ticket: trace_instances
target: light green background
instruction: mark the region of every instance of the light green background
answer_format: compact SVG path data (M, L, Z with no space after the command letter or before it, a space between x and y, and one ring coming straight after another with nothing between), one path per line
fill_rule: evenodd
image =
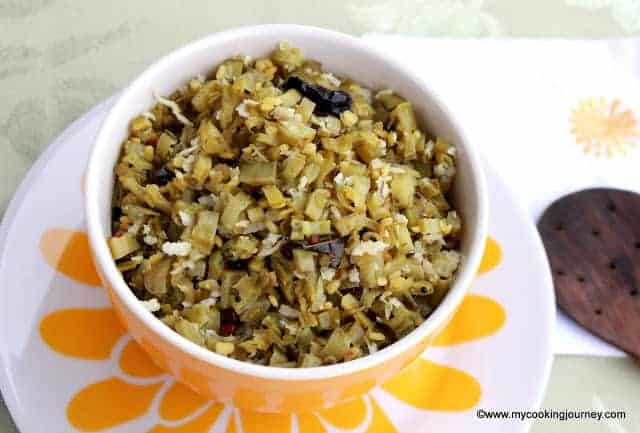
M595 38L640 35L640 0L282 0L278 1L150 0L79 1L75 0L0 0L0 199L0 211L4 209L13 192L27 170L47 144L71 122L94 105L116 92L155 59L190 40L229 27L261 23L292 23L316 25L358 35L373 31L431 36L496 37L512 36L525 37L557 36ZM556 409L590 409L601 404L614 410L627 410L627 419L615 425L591 422L536 423L531 433L619 433L640 431L640 365L628 359L556 356L544 407ZM0 404L0 433L16 431L4 406Z

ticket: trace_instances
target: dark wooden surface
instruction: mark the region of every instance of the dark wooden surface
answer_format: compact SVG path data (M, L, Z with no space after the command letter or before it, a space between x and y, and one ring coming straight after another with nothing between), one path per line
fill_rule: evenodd
M548 208L540 219L538 225L551 265L558 305L562 310L587 329L635 357L640 357L640 194L610 189L590 189L571 194L556 201Z

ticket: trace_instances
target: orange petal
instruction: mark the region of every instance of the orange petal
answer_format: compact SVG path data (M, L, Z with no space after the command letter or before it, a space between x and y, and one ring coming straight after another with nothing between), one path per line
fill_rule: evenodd
M345 403L341 403L333 407L319 411L319 413L324 419L337 428L347 430L354 429L361 425L366 417L367 413L365 402L363 398L355 398Z
M275 413L265 413L253 411L240 410L240 415L243 433L286 433L291 431L292 415L288 413L279 414Z
M199 416L188 422L175 427L157 426L150 430L148 433L206 433L210 431L213 424L214 424L224 407L223 405L217 404L213 404L212 406Z
M303 414L298 414L298 433L325 433L327 431L318 418L315 414L305 413Z
M368 392L372 389L377 386L376 378L366 380L344 387L341 393L341 399L346 400L369 393Z
M370 399L372 407L372 418L369 426L365 433L397 433L397 431L389 419L374 399Z
M397 376L385 383L382 388L400 400L416 408L445 411L462 411L473 407L479 402L481 395L481 386L472 376L460 370L440 365L424 359L418 359Z
M187 416L206 404L208 399L196 393L182 383L174 382L165 394L160 405L159 411L162 418L169 421L177 421Z
M236 392L233 398L233 402L236 407L260 407L266 404L266 400L264 394L247 388L239 388ZM185 382L190 382L192 381L185 380Z
M504 309L501 305L489 298L482 296L470 294L466 296L460 306L447 326L437 337L433 345L436 346L446 346L470 341L482 338L492 334L499 330L505 322L506 318L506 313Z
M41 237L40 246L41 252L48 264L67 276L73 279L92 286L101 286L101 281L95 269L91 256L87 235L82 232L59 228L54 228L46 231Z
M325 403L325 399L320 392L309 391L305 393L303 402L299 396L288 396L282 399L279 403L280 411L283 412L296 413L302 411L307 411L309 407L320 407ZM263 403L259 406L242 406L245 407L259 407L265 404ZM238 397L240 393L237 393L236 400L239 400ZM244 393L245 397L248 393ZM263 396L262 400L265 400Z
M134 340L130 340L125 346L122 351L119 362L120 367L123 372L132 376L146 378L162 375L164 372L156 366L138 344Z
M116 342L126 333L112 309L68 309L54 311L43 318L40 324L40 334L44 341L54 350L64 355L91 360L99 360L109 358L112 349Z
M229 419L227 426L227 428L225 433L238 433L238 429L236 425L236 419L233 413Z
M95 383L83 389L74 396L67 407L67 416L69 421L76 429L87 432L96 431L111 428L140 417L147 411L162 383L143 386L130 384L117 378L111 378L101 382Z
M478 270L478 274L486 273L496 267L501 261L502 253L500 246L493 238L488 237L486 241L484 253Z

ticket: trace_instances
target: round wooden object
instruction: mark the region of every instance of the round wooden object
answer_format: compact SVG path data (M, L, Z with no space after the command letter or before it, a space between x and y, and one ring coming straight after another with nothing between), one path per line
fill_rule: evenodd
M539 221L538 226L551 264L558 306L585 328L635 357L640 357L640 195L632 192L610 189L590 189L571 194L556 201L547 209Z

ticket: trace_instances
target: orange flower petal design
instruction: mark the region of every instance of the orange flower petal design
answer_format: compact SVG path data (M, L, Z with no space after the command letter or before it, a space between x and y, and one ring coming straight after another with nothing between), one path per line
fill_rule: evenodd
M480 274L488 272L497 266L500 262L502 257L502 253L500 245L492 238L488 237L486 241L484 253L478 270L478 274Z
M206 404L208 399L196 393L185 385L179 382L174 382L165 394L160 404L159 411L161 417L166 420L171 421L177 421L189 415Z
M280 401L280 408L281 412L296 413L306 410L306 405L317 407L324 405L325 400L321 393L309 391L304 395L304 404L301 404L300 397L296 396L290 396L286 397ZM247 406L245 403L244 407L259 407L264 405L264 399L262 397L263 403L259 405ZM235 401L240 401L239 397L240 393L237 393ZM244 396L249 395L245 391ZM304 405L304 409L300 407Z
M101 281L95 269L89 247L87 235L83 232L59 228L54 228L46 231L41 237L40 246L41 252L47 263L51 266L70 278L83 283L93 286L101 286Z
M448 325L436 338L433 344L435 346L446 346L470 341L482 338L497 332L502 327L506 320L506 313L503 307L498 303L489 298L483 296L470 294L466 296Z
M114 345L126 332L116 317L114 310L108 308L104 309L67 309L54 311L43 318L40 324L40 334L44 341L54 350L64 355L91 360L99 360L108 359Z
M236 392L233 398L233 403L238 407L260 407L266 404L266 400L264 395L256 391L251 390L246 388L239 388ZM185 382L193 382L189 381L185 380Z
M188 422L175 427L157 426L150 430L148 433L206 433L210 431L212 426L218 418L224 407L223 405L217 404L213 404L212 406L199 416Z
M340 398L344 401L366 394L377 385L375 378L353 384L346 387L342 390Z
M287 413L280 414L278 413L265 413L254 411L249 411L240 409L240 417L242 425L242 433L287 433L291 431L292 418L291 414Z
M83 389L74 396L67 407L67 416L69 421L76 429L87 432L97 431L114 427L143 415L149 408L162 383L144 386L130 384L117 378L112 378L93 384Z
M481 395L481 387L477 380L468 374L457 369L441 365L419 358L398 375L384 384L382 388L400 400L416 408L443 411L462 411L473 407L479 402Z
M372 407L372 418L369 427L366 431L366 433L397 433L397 431L388 418L374 399L370 399Z
M125 373L135 377L147 378L162 375L164 372L154 364L148 356L134 340L130 340L125 346L122 351L119 362L120 367Z
M320 421L316 415L308 413L298 414L298 433L325 433L327 431Z
M342 403L330 408L320 410L319 413L322 417L336 428L348 430L354 429L362 424L367 414L366 404L363 398L356 398L349 401Z
M236 419L233 413L232 413L227 425L227 428L225 433L238 433L238 430L236 424Z

